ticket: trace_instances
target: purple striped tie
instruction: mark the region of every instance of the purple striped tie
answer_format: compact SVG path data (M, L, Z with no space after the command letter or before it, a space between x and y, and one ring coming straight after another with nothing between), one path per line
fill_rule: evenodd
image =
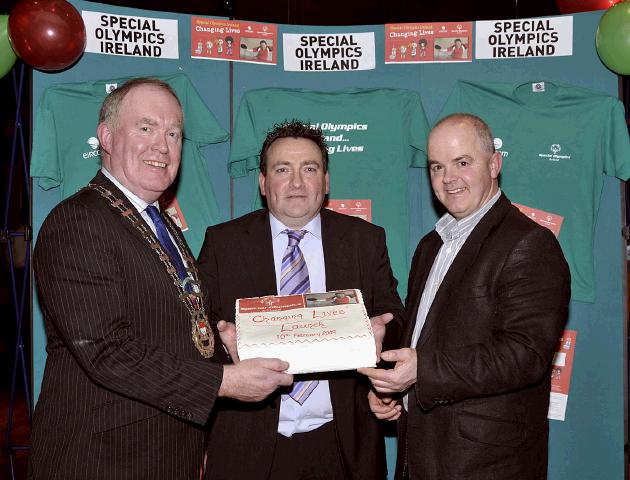
M286 229L283 233L286 233L288 237L288 245L282 260L280 283L280 295L302 294L310 291L310 284L308 270L304 257L299 247L299 243L304 237L307 231L303 230L295 231Z
M279 292L281 295L302 294L310 291L310 283L307 265L300 249L299 244L306 234L306 230L300 230L296 231L287 229L282 232L288 235L288 245L282 260ZM313 381L305 381L295 382L292 390L289 396L301 405L302 405L317 386L318 380Z

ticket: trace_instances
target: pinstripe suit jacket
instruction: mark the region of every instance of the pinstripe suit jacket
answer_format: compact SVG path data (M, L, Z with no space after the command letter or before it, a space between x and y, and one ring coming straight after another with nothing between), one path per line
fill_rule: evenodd
M40 479L198 479L203 447L203 429L214 403L222 377L222 366L201 357L191 341L190 318L165 267L137 230L94 190L86 188L57 206L46 219L38 237L34 258L35 275L48 339L46 365L41 393L33 418L30 477ZM100 171L93 180L126 201L125 197ZM177 238L180 234L170 222L171 234Z
M404 313L390 266L383 229L356 218L322 209L321 214L322 236L327 290L361 288L368 315L373 316L389 312L396 317L388 324L384 348L389 349L398 345L402 334ZM270 224L267 210L258 210L235 220L208 228L199 257L200 275L210 290L213 316L233 322L236 298L270 295L277 293ZM263 402L245 404L221 398L214 413L210 432L208 480L264 480L268 477L274 456L279 414L280 391L276 391ZM373 480L386 478L384 439L377 421L369 408L367 397L370 384L366 377L350 371L322 373L329 382L334 418L333 424L343 466L348 480Z

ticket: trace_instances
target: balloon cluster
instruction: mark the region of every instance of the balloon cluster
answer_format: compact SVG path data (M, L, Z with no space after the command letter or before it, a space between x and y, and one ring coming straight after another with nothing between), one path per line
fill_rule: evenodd
M596 35L596 46L598 54L603 63L611 70L616 73L622 75L630 75L630 2L622 2L612 7L601 17Z
M82 54L86 45L86 31L82 17L75 7L65 0L21 0L14 8L10 15L0 15L0 78L10 71L16 59L16 54L26 63L34 68L45 71L55 71L64 69L75 63Z
M611 70L617 74L626 75L630 74L630 0L556 0L559 11L564 14L570 14L595 10L608 9L601 18L596 35L596 45L598 54L603 63Z

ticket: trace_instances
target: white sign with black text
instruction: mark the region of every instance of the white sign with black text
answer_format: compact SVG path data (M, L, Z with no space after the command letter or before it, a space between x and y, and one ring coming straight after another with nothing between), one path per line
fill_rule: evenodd
M85 52L112 55L152 58L178 59L178 21L174 19L168 19L133 16L117 15L109 13L89 11L82 11L83 20L86 28L87 40Z
M573 38L573 16L554 17L489 21L476 21L476 59L495 59L541 57L566 56L572 56Z
M310 34L283 34L284 70L289 71L314 72L348 71L370 70L375 68L375 49L374 32L361 32L359 33Z

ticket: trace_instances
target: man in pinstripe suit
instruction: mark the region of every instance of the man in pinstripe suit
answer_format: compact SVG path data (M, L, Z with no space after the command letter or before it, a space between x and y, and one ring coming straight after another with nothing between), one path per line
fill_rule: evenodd
M210 361L215 335L218 358L223 354L219 336L210 330L204 308L205 290L198 280L197 269L191 253L177 228L156 210L158 198L175 179L179 167L183 133L183 117L180 102L168 84L152 79L134 79L109 95L102 105L97 133L102 148L103 168L88 186L55 208L41 227L33 263L48 340L48 355L41 393L33 420L30 478L63 479L199 479L203 449L203 429L218 395L246 401L260 401L281 385L292 384L292 376L283 372L289 365L276 359L257 359L226 366Z

